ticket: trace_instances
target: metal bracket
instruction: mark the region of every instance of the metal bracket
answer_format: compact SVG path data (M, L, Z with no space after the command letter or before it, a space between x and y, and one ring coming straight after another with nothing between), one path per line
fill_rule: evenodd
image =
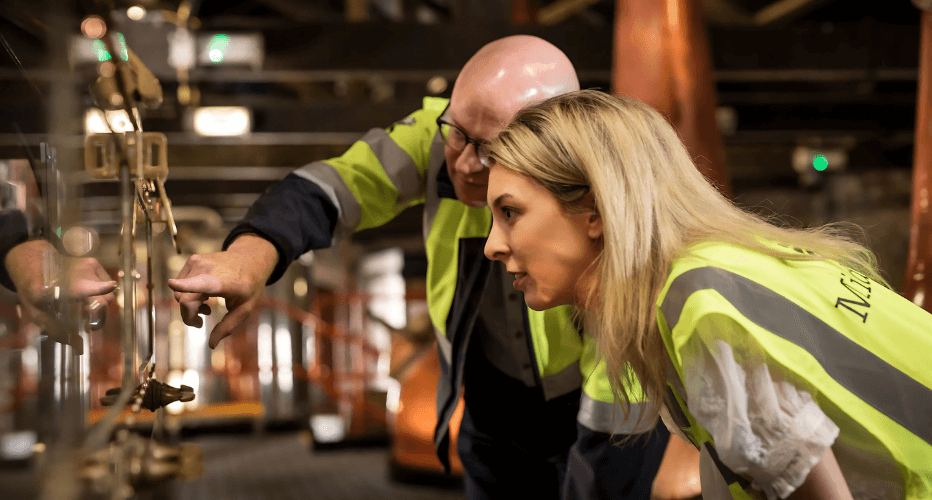
M97 179L118 179L120 157L117 153L118 148L126 153L126 159L131 168L131 176L137 179L163 180L168 176L167 153L167 139L164 134L157 132L128 132L121 134L111 133L87 135L84 149L85 169L90 177Z

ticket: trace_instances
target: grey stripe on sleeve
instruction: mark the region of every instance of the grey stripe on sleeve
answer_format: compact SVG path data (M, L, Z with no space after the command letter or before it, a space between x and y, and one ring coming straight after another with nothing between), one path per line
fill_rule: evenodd
M423 195L418 169L414 161L388 134L384 129L375 128L371 130L360 140L368 145L382 165L383 169L398 192L398 203L404 204Z
M579 423L594 431L610 434L630 434L648 432L652 427L646 427L642 421L640 429L637 425L646 404L640 403L631 403L628 419L621 422L624 415L622 408L619 404L599 401L583 393L580 402L580 407L577 417ZM616 425L619 421L622 425Z
M295 170L294 174L304 178L318 185L327 195L338 210L339 218L338 227L335 231L335 238L341 233L352 233L359 224L361 219L361 206L334 167L322 161L318 161L309 164Z

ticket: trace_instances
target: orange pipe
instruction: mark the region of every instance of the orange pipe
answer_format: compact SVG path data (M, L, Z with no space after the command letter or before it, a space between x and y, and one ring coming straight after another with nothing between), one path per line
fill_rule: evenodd
M616 8L612 79L613 92L637 98L658 110L675 126L701 172L727 196L731 194L730 180L725 161L723 142L715 119L716 101L709 48L705 30L704 16L700 0L617 0Z
M932 107L932 12L924 11L921 18L921 36L914 152L914 166L909 255L903 292L904 296L926 310L932 312L932 298L927 296L932 290L932 269L928 268L932 260L932 214L929 209L932 186Z
M530 0L511 0L511 23L518 25L525 25L530 24L534 21L535 13L530 4Z
M674 125L700 171L728 197L731 192L729 175L726 167L723 142L715 118L716 102L708 43L706 39L704 18L700 0L617 0L615 24L612 79L613 92L637 98L658 110ZM652 498L676 499L693 498L701 493L699 482L699 454L695 447L672 435L653 485Z

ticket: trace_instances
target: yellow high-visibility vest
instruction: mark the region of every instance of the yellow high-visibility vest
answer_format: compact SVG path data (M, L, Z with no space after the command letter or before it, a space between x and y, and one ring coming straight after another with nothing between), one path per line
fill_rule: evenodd
M865 276L831 261L798 261L776 258L730 244L705 243L693 246L687 256L676 260L657 302L658 325L675 372L668 381L677 405L669 409L681 430L698 447L714 456L714 439L689 413L689 395L683 390L685 345L698 339L707 343L725 341L738 354L753 350L769 368L811 395L822 411L839 427L840 433L832 447L844 474L849 476L868 471L884 477L895 496L908 499L932 499L932 315ZM752 498L759 493L747 487L748 481L715 458L734 498Z

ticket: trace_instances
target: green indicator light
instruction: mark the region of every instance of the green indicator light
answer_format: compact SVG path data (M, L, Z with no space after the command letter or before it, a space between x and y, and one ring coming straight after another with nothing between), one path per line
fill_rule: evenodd
M128 61L128 57L127 48L124 36L122 33L116 33L120 45L119 50L120 54L120 58L124 61Z
M93 41L97 56L99 62L103 62L111 59L111 54L109 53L103 40L99 39ZM119 46L120 58L124 61L128 61L128 55L124 35L121 33L116 33L117 37L119 41L120 47Z
M212 36L207 48L208 57L211 62L216 64L222 62L224 58L224 53L229 43L229 36L225 34L217 34Z
M105 44L102 40L98 39L93 41L97 56L99 62L103 62L111 59L111 56L107 50Z
M58 227L56 230L56 234L60 239L61 237L61 227Z
M812 160L812 164L814 168L818 171L824 171L828 166L828 161L824 155L820 154L816 154Z

